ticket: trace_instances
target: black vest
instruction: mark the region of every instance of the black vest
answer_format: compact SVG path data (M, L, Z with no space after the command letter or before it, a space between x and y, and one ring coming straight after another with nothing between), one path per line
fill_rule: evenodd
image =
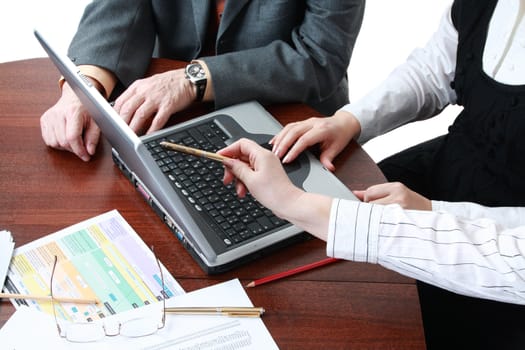
M452 20L458 32L459 38L455 76L451 85L457 93L458 104L465 107L455 120L437 153L431 171L432 198L451 201L471 201L490 206L518 206L525 205L525 85L514 86L498 83L483 72L482 63L483 52L490 20L497 2L496 0L466 0L454 2L452 9Z

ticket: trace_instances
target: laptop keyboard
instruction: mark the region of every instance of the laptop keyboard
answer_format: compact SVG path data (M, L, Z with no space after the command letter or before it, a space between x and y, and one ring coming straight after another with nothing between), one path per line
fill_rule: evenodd
M151 141L146 144L158 165L174 186L186 199L205 219L219 236L220 241L224 243L226 247L231 247L244 242L256 236L260 236L288 223L277 217L248 193L244 198L238 198L233 184L226 186L222 183L223 173L223 167L220 162L164 149L158 143L162 141L167 141L211 152L215 152L226 146L225 141L228 137L213 121L170 135L160 140Z

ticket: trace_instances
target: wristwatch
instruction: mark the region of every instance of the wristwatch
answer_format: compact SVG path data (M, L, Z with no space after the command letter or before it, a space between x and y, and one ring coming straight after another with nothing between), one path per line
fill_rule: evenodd
M207 81L206 73L204 69L200 63L196 62L192 62L186 66L185 71L185 76L196 88L196 101L202 101L205 92Z

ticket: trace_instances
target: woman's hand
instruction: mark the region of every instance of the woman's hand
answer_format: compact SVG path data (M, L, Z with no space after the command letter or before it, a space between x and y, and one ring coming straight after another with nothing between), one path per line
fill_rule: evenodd
M361 200L365 202L379 204L399 204L402 208L407 209L428 210L432 210L432 205L430 200L423 196L411 190L401 183L397 182L392 182L372 186L363 191L354 191L354 194Z
M284 127L282 131L273 138L270 142L273 146L273 151L279 158L283 158L283 163L287 163L292 161L302 152L309 147L319 143L321 148L320 161L329 171L334 171L335 167L332 162L335 157L341 152L351 139L359 135L361 129L358 121L351 113L341 110L330 117L326 117L310 118L306 120L289 124Z
M246 139L242 139L219 151L218 153L233 159L224 161L225 168L224 181L226 185L236 180L236 189L239 196L244 197L248 191L262 204L273 211L277 215L283 217L280 213L300 196L303 191L293 185L284 170L279 160L276 156L253 141Z
M265 149L253 141L246 139L242 139L217 152L232 159L223 160L225 168L224 183L228 184L235 180L238 195L242 197L249 191L253 197L279 217L291 222L304 230L313 234L322 239L326 240L332 198L316 194L308 193L297 187L291 182L280 161L273 153Z

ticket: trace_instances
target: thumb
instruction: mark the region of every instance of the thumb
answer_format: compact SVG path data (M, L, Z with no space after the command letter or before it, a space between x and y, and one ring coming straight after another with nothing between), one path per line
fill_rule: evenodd
M359 200L364 201L365 193L367 191L363 190L356 190L352 191L353 193Z

